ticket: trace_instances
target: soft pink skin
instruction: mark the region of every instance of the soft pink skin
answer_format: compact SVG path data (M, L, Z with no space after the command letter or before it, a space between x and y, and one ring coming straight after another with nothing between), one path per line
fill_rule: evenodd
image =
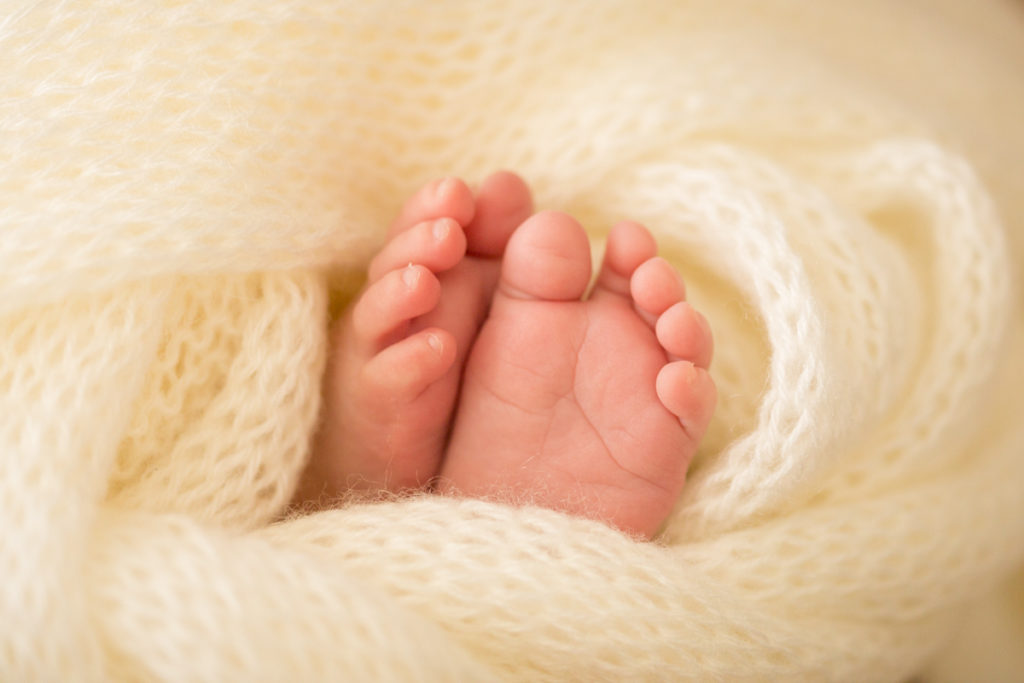
M594 293L582 301L591 273L589 243L580 226L569 216L549 211L533 216L529 190L517 176L499 172L486 180L475 198L463 182L452 178L427 185L410 199L390 230L390 240L369 266L367 286L332 332L332 348L325 380L323 420L295 502L326 501L350 490L393 491L424 488L439 475L439 492L528 502L604 521L638 536L651 537L669 513L683 485L686 469L713 411L716 390L706 370L713 354L710 330L705 319L686 302L682 281L666 262L656 257L656 242L642 226L627 222L614 227Z
M476 198L463 181L452 178L431 182L416 193L406 204L389 231L390 240L375 257L368 270L368 283L351 308L332 330L330 355L325 380L321 427L315 439L312 456L295 497L295 503L327 501L351 489L402 491L423 487L437 474L452 418L465 359L489 307L500 270L500 257L513 230L532 212L532 200L526 184L514 174L500 171L483 181Z
M706 320L685 302L682 280L665 261L656 257L656 242L641 225L622 222L611 233L601 274L590 298L581 300L591 275L589 243L581 227L566 214L542 212L523 222L509 241L489 318L481 329L464 370L462 392L438 487L441 492L527 502L603 521L632 534L650 539L669 513L682 488L688 464L710 420L717 394L707 371L713 344Z

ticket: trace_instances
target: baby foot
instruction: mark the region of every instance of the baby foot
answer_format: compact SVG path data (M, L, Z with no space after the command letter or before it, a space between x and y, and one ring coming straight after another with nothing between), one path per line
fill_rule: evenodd
M466 355L489 308L500 267L500 259L512 230L532 211L531 195L522 180L510 173L497 173L484 182L476 198L462 181L451 178L428 184L408 201L389 231L390 239L369 265L367 285L332 332L332 347L325 379L322 424L296 497L297 502L330 498L350 489L399 491L421 487L436 475L448 433Z
M707 370L713 349L710 331L705 319L684 300L683 282L667 262L656 257L656 243L646 229L635 223L620 223L610 234L604 263L591 297L581 301L591 276L590 245L580 225L567 215L545 211L525 221L510 238L491 312L473 347L464 374L462 394L438 489L442 492L520 500L604 521L631 533L651 537L670 512L682 488L687 467L708 424L717 396Z

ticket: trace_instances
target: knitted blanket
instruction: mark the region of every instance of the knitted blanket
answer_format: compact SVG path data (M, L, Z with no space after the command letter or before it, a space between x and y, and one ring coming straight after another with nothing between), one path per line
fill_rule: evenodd
M114 0L88 3L8 0L0 13L0 679L7 681L804 680L996 680L1020 675L1024 601L1002 585L1024 562L1024 432L1019 395L1024 375L1024 315L1016 270L1024 261L1024 10L1005 0L798 2L783 0L413 2ZM598 523L527 506L418 496L287 518L284 513L316 428L328 317L343 306L405 193L431 177L452 173L475 181L496 168L514 168L535 188L538 207L572 211L599 242L615 220L629 217L648 224L715 330L720 407L671 519L655 542L638 542Z

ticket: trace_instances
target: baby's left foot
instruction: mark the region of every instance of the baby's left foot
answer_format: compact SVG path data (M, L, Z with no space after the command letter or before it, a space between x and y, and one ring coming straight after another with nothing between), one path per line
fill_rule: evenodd
M327 501L346 491L401 491L422 488L437 473L450 426L465 357L489 308L506 242L518 223L533 210L528 186L516 175L501 171L485 179L476 197L461 180L451 179L430 183L410 198L390 230L390 240L374 258L368 270L368 284L331 334L333 343L325 376L323 420L294 502Z
M611 232L604 264L592 296L582 300L591 272L589 243L580 225L564 214L545 212L526 220L510 238L491 312L470 354L452 436L442 469L439 490L444 492L517 499L608 522L630 533L651 537L670 512L682 488L687 466L708 424L715 401L715 388L707 372L712 350L711 334L702 316L683 300L683 283L668 263L655 257L656 245L648 231L634 223L621 223Z

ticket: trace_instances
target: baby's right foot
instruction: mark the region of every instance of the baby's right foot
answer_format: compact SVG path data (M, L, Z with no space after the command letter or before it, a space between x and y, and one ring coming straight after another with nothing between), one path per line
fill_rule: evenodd
M333 497L349 489L400 491L422 487L436 475L450 425L466 355L489 309L505 245L514 228L533 210L529 192L522 180L510 173L496 173L484 181L476 199L461 180L447 179L428 184L408 201L390 231L390 240L369 265L367 286L332 333L332 345L325 381L321 428L296 498L298 502Z
M477 338L466 369L459 409L438 490L472 496L512 498L604 521L631 533L650 537L670 512L682 488L687 466L711 418L716 392L707 370L712 351L711 333L702 316L683 300L683 282L667 262L655 257L656 244L647 230L635 223L621 223L610 234L603 267L592 294L583 300L591 272L589 241L579 224L564 214L546 211L523 222L509 242L491 314Z

